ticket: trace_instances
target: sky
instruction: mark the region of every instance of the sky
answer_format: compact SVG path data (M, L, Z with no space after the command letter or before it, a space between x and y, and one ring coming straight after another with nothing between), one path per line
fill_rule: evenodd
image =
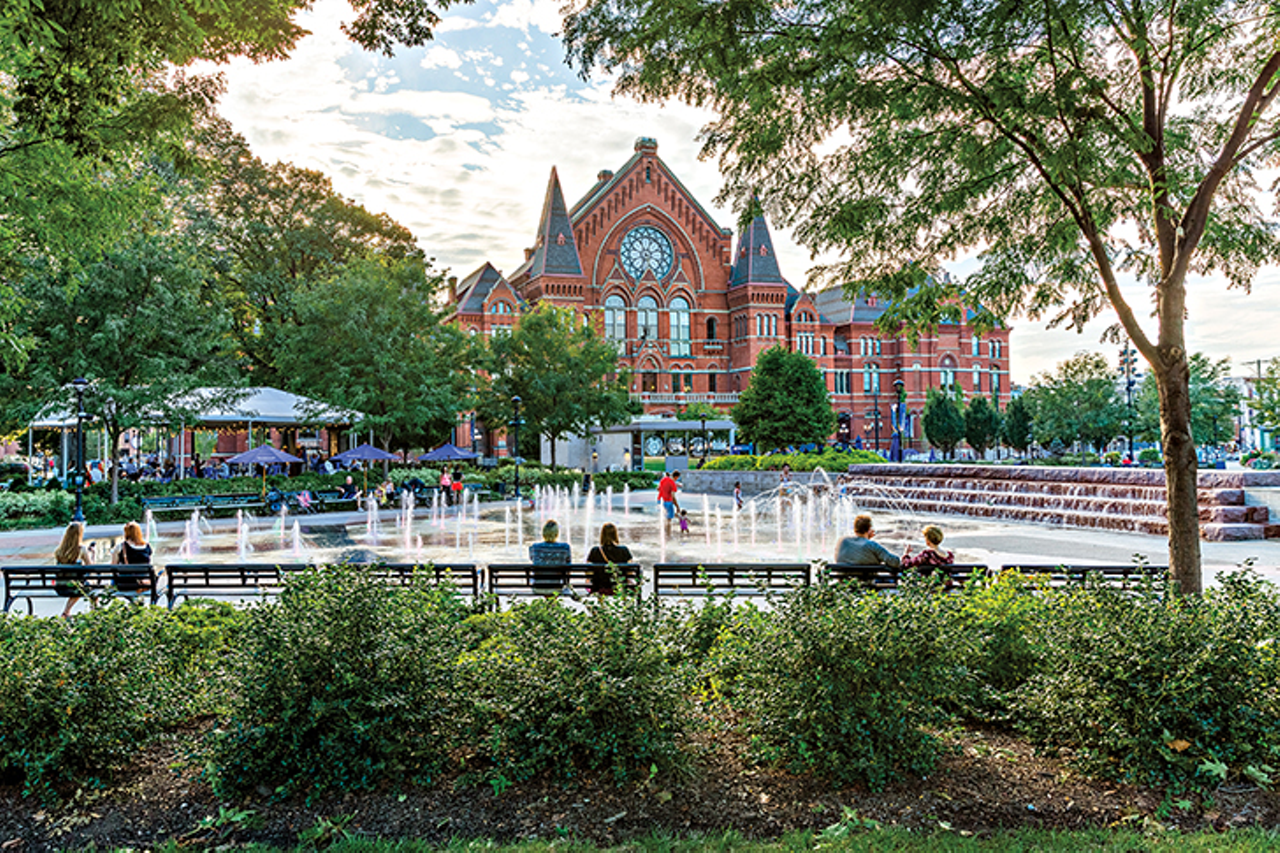
M437 266L462 279L487 260L506 274L514 270L533 241L550 171L555 166L570 205L592 186L599 170L616 170L632 155L636 137L655 137L659 155L723 228L735 226L736 212L713 202L723 182L714 162L698 160L698 132L711 115L679 103L647 104L611 95L611 82L603 78L583 80L567 66L560 38L560 0L486 0L448 10L433 42L419 49L399 48L393 58L366 52L346 39L338 27L354 15L344 0L320 0L298 21L310 31L288 60L257 65L241 60L218 68L228 85L219 109L264 161L287 161L329 174L337 192L408 227ZM1188 348L1216 358L1232 357L1233 375L1252 375L1255 360L1280 356L1280 269L1260 272L1250 293L1227 289L1219 279L1189 281ZM1025 382L1081 350L1101 351L1118 361L1118 348L1098 339L1115 318L1103 315L1079 334L1020 317L1011 320L1011 369L1014 381ZM774 228L773 237L783 274L801 288L814 259L785 233ZM1126 294L1139 311L1151 302L1140 285L1132 284ZM948 269L962 277L977 266L973 258L959 258Z

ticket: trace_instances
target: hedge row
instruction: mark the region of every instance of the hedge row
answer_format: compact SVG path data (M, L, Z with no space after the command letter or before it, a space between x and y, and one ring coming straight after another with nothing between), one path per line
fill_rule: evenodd
M427 785L465 768L464 780L495 788L543 773L564 780L605 772L620 782L686 768L690 736L706 725L741 732L754 760L874 788L930 772L944 753L935 731L959 719L1000 725L1052 749L1068 749L1083 769L1110 779L1180 789L1209 789L1236 778L1269 786L1280 763L1280 594L1246 570L1200 598L1163 599L1152 590L1128 594L1095 586L1066 590L1034 589L1034 581L1010 576L948 596L921 580L890 596L824 585L797 590L761 608L719 599L697 606L616 597L573 609L550 599L485 613L447 591L424 585L392 589L356 568L324 566L293 577L279 599L240 610L193 605L169 612L116 604L71 621L7 617L0 621L0 773L22 775L28 792L52 795L64 785L93 783L118 767L141 742L204 714L218 717L205 755L220 797L271 789L279 796L368 788L402 777Z

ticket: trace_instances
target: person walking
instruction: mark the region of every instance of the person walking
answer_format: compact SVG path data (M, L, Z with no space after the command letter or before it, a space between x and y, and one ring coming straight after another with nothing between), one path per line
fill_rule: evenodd
M664 517L665 533L670 536L672 522L680 508L676 495L679 488L679 479L681 475L679 471L673 471L665 474L658 484L658 497Z

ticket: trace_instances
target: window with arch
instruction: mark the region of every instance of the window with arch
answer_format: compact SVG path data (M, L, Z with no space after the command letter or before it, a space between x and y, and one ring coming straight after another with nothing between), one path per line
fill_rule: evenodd
M620 296L612 295L605 300L605 339L616 342L619 352L622 352L625 347L626 333L626 307L625 302Z
M706 338L708 341L712 341L716 340L717 332L717 323L716 318L712 317L707 319L705 324L706 330Z
M689 356L691 352L690 309L688 301L682 297L677 297L670 301L669 309L671 356Z
M658 304L652 296L644 296L639 299L637 304L638 336L641 340L655 341L659 336L658 323Z
M995 340L989 341L989 354L991 359L999 359L1001 356L1001 342Z
M868 363L863 366L863 389L864 393L878 394L880 390L880 373L878 365L874 363Z
M972 373L973 391L976 393L982 391L982 374L980 366L975 364L972 368Z
M994 396L998 396L1000 392L1000 374L998 368L992 367L990 371L990 391Z
M860 354L864 357L868 355L868 338L862 337L860 340Z
M978 357L980 353L981 340L979 335L975 333L972 338L971 343L971 355L974 357Z
M880 339L876 339L874 343L875 356L882 356L882 342Z
M768 322L769 327L768 332L769 336L773 337L777 336L777 315L769 315Z
M955 364L949 357L944 359L940 366L940 385L945 390L955 385Z
M763 315L756 315L756 335L759 337L764 335L764 319Z

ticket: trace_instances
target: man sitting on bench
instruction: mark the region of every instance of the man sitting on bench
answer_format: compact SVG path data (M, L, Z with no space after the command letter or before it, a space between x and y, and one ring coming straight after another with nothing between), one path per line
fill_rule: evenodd
M842 565L876 566L882 565L894 569L900 568L901 563L900 558L879 544L872 541L874 534L871 517L867 515L858 515L854 522L854 536L840 539L835 556L835 562Z

